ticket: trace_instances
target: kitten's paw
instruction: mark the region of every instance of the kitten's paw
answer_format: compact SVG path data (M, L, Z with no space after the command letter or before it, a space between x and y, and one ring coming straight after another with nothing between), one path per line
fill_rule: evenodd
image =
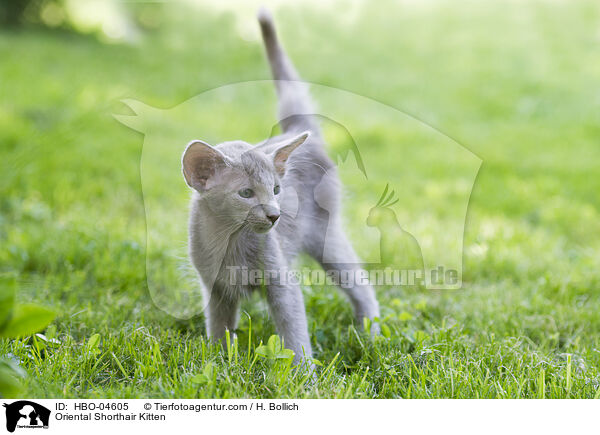
M381 330L378 322L372 322L370 328L370 333L372 337L378 336L381 334Z
M374 316L373 318L364 316L366 317L362 317L362 325L361 330L369 332L372 337L379 336L381 331L380 326L378 322L379 318L378 316Z

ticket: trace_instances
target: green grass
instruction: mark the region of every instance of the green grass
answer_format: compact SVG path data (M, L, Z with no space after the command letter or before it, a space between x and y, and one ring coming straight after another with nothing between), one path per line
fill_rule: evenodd
M258 294L245 304L236 340L228 351L206 341L202 316L179 321L153 305L146 279L146 222L139 170L143 136L113 120L112 113L129 113L119 100L129 97L163 109L173 107L205 90L229 83L270 78L259 42L239 38L231 15L194 12L192 26L186 9L173 5L159 30L135 46L103 44L90 37L40 30L0 31L0 187L0 273L18 277L18 300L42 302L60 313L47 333L58 341L40 350L31 338L0 341L0 355L11 355L25 371L23 397L126 397L591 398L600 395L600 155L599 141L600 5L592 1L438 2L421 6L389 4L364 11L353 24L299 6L277 12L282 38L305 80L366 95L414 116L466 146L484 160L471 199L465 232L463 290L442 292L391 287L379 292L383 320L390 333L372 340L354 328L350 306L336 290L316 286L304 288L314 355L323 365L313 383L284 363L265 360L253 350L275 332ZM417 146L402 148L404 159L423 165L398 171L386 157L397 151L398 129L358 112L358 129L371 143L377 182L393 181L410 185L398 214L424 225L434 239L444 237L445 228L436 224L437 210L423 210L422 197L435 201L439 210L453 210L452 194L463 178L428 166ZM235 121L222 120L206 109L198 125L215 124L233 138L256 140L273 121L273 96L234 107ZM374 203L362 186L347 179L346 217L357 249L366 247L357 218ZM156 216L168 217L187 193L161 188L161 177L181 177L153 169L156 179L152 199L159 209ZM423 125L414 120L399 137L415 141ZM147 227L165 236L182 230L165 218L164 228ZM422 183L416 175L428 171L432 179ZM178 155L182 145L178 137L171 149ZM157 249L155 261L166 260Z

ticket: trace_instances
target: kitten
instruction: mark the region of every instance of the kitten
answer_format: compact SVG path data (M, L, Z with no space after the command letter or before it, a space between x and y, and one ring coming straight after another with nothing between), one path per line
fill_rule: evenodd
M360 263L341 227L339 207L340 190L335 166L324 151L324 141L304 83L300 82L295 69L278 42L270 13L262 8L258 17L279 100L279 123L284 133L254 146L242 141L232 141L213 146L198 140L191 142L183 154L182 169L185 180L193 190L189 229L189 251L191 259L199 274L205 298L207 330L210 337L222 338L226 330L236 330L240 299L257 288L264 288L271 315L286 347L293 350L295 364L312 355L302 292L298 285L282 278L299 252L307 253L321 263L325 270L361 271ZM359 326L365 317L371 319L379 316L379 308L371 285L356 285L344 290L352 303ZM249 270L277 271L281 274L263 281L262 285L245 285L238 271ZM373 323L372 332L377 333L377 325Z

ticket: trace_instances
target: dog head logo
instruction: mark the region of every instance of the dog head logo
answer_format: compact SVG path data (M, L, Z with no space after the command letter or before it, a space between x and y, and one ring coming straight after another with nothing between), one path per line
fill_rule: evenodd
M346 91L312 83L310 87L314 101L319 101L318 111L309 115L318 120L327 144L326 151L336 167L330 168L315 165L313 169L321 181L314 186L314 200L324 210L328 210L328 187L341 179L346 190L353 193L344 210L348 217L348 232L360 256L360 263L377 270L389 269L421 272L421 284L428 289L457 289L462 287L463 240L471 192L482 161L479 157L445 134L401 111L374 100ZM114 115L117 120L144 135L141 162L141 180L147 229L146 250L147 284L154 304L176 318L190 318L204 310L196 271L189 265L187 249L189 209L189 189L181 178L181 155L184 145L200 135L208 143L217 143L232 136L232 119L245 119L235 126L235 136L254 143L273 134L273 116L256 108L256 101L268 101L273 93L273 81L266 80L230 84L204 92L169 109L156 108L134 100L123 101L132 111L133 115ZM326 230L321 256L325 264L351 264L357 261L352 255L341 259L335 232ZM202 282L201 286L211 289L213 282ZM285 117L308 115L286 112ZM166 221L179 224L165 226Z
M14 432L17 427L22 428L48 428L50 415L51 411L48 409L34 402L22 400L24 401L17 401L10 404L2 404L6 409L6 427L9 432Z

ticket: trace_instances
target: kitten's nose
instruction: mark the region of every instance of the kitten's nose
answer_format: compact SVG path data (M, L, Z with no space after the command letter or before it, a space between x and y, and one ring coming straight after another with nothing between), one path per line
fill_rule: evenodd
M267 217L272 223L273 224L279 219L280 215L281 214L271 214L267 215Z

